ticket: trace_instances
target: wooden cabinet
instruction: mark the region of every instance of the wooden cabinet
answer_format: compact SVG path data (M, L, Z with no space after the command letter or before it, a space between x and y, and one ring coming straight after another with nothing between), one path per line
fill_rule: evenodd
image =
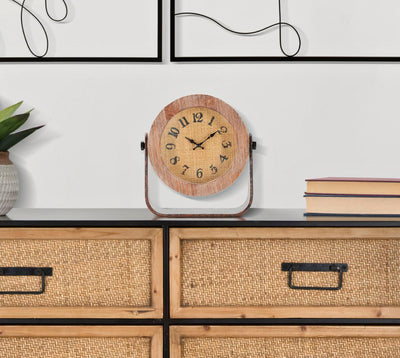
M221 357L240 358L244 357L259 358L271 357L278 358L293 358L328 357L335 358L350 357L365 358L376 357L387 358L398 357L400 352L400 327L396 326L381 327L375 326L230 326L171 326L170 331L170 337L171 357L178 358L198 358Z
M171 228L170 235L171 315L175 318L400 318L400 228L224 228Z
M400 218L305 218L302 211L280 210L251 210L240 219L172 219L156 218L146 210L16 210L11 212L8 220L0 221L0 352L6 357L100 357L203 358L222 357L241 358L370 357L383 358L400 357Z
M157 228L14 228L0 228L0 316L14 318L83 318L162 318L163 289L162 280L162 229Z
M0 326L0 351L3 357L14 358L28 357L33 358L79 358L83 357L100 358L106 357L115 358L125 357L146 358L162 358L162 327L154 326L113 326L109 327L105 326Z

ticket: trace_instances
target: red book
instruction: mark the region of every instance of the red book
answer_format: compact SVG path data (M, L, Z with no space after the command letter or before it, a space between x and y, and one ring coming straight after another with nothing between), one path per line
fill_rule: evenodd
M308 179L306 180L307 184L307 194L344 194L367 195L400 195L400 178L364 178L342 177L325 177L327 178Z

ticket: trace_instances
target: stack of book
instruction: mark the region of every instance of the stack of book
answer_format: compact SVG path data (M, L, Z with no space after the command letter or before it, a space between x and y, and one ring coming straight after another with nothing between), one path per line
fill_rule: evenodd
M306 202L306 211L305 215L351 215L374 216L400 216L400 179L357 178L326 177L328 178L307 179L307 190L305 194Z

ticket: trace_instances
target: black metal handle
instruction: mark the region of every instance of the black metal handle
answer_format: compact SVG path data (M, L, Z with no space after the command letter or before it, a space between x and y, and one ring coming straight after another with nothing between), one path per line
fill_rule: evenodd
M339 290L342 288L343 278L343 272L348 272L348 265L344 263L282 263L281 268L282 271L288 271L288 285L291 289L314 290ZM339 272L339 279L338 286L334 287L303 286L297 286L293 285L292 280L292 271L321 272Z
M50 267L0 267L0 276L41 276L41 290L37 291L0 291L0 295L13 294L18 295L18 294L22 295L27 294L43 294L45 291L45 276L52 276L54 270Z

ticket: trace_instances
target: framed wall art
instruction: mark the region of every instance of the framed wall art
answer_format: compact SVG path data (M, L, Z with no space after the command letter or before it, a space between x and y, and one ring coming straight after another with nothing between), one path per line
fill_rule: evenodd
M299 1L287 0L255 0L248 2L241 0L171 0L171 61L386 61L400 61L400 3L395 0L375 1L349 0L303 0Z
M68 62L76 61L83 62L161 62L162 45L162 0L87 0L83 1L69 0L2 0L0 4L0 62L21 62L42 61L55 62L59 61Z

